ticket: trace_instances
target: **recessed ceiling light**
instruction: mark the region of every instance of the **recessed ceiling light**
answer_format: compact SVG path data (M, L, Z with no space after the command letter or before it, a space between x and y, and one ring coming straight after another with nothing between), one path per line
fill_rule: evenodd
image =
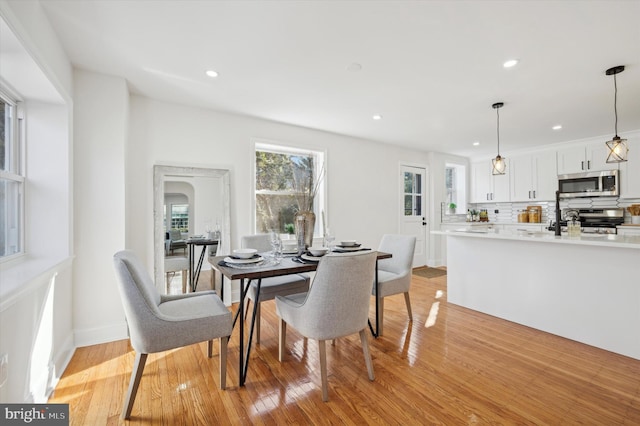
M560 125L556 125L551 128L554 130L558 130L562 129L562 126Z
M474 141L473 144L473 146L479 146L480 144L480 142L478 141Z
M512 60L507 60L503 65L504 68L509 68L513 67L518 64L519 61L516 59L510 59Z
M382 115L378 114L376 114L372 116L373 120L380 120L382 119Z
M361 70L362 69L362 65L358 63L351 63L345 68L349 71L353 72L357 72Z
M207 70L206 73L206 75L212 78L215 78L219 76L218 72L217 72L213 70Z

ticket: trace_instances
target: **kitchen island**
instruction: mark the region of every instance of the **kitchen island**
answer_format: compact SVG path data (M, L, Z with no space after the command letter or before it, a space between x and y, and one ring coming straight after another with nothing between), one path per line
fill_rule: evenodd
M556 236L549 232L499 232L469 229L465 231L431 231L447 239L447 290L449 302L494 316L634 358L640 360L640 236L604 235L583 234L579 237Z

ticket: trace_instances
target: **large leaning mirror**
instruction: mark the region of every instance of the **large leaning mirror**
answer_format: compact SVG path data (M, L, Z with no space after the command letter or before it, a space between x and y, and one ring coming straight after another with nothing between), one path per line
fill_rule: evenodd
M219 236L219 245L204 248L208 250L214 249L219 253L230 253L230 214L229 201L230 187L228 170L190 167L154 165L154 273L156 285L161 293L166 293L165 261L169 259L187 259L188 246L184 241L193 236ZM202 247L195 247L194 253L197 258ZM203 270L209 269L209 264L205 261L202 266Z

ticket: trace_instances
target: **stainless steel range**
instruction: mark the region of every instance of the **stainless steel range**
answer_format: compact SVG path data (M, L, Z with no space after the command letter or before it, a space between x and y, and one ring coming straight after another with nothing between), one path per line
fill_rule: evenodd
M562 232L567 232L567 222L575 218L581 223L581 231L585 233L617 234L617 226L624 223L624 209L620 208L584 209L573 209L567 208L562 210L562 219L560 222ZM553 222L548 229L553 230Z

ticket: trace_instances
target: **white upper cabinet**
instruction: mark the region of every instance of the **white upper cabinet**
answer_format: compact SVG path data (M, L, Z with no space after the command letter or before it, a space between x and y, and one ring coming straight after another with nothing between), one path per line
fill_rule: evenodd
M627 162L620 163L620 198L640 198L640 135L633 137L628 137L628 145L629 149Z
M471 168L471 178L472 182L471 203L496 202L502 202L509 201L510 197L509 190L509 184L510 162L507 158L506 163L506 173L503 175L492 175L492 161L488 160L472 163Z
M510 201L545 201L554 200L557 187L556 151L542 151L537 153L514 156L510 158Z
M608 155L608 151L604 140L600 142L592 142L585 145L580 145L562 148L559 148L557 152L557 174L567 174L578 173L588 171L597 171L618 169L617 163L606 163L606 159Z

